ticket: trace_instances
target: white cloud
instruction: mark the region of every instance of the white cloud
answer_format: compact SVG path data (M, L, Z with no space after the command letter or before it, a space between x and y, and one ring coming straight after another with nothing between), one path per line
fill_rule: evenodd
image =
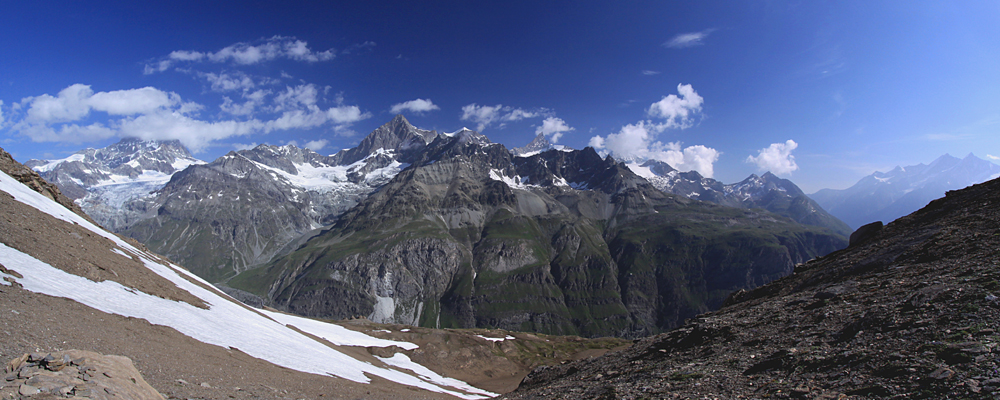
M313 84L304 84L293 87L287 85L286 90L278 94L274 100L275 105L273 110L280 111L290 109L296 109L302 106L308 107L313 106L317 103L318 95L318 88Z
M232 145L234 149L238 151L245 150L249 150L254 148L258 146L258 143L254 142L252 142L248 144L238 143L233 143Z
M543 124L536 129L536 134L543 134L546 136L551 136L549 140L553 143L557 143L558 141L565 132L573 131L574 129L566 124L565 121L560 118L554 117L549 117L543 120Z
M3 106L3 102L4 101L0 100L0 127L3 127L4 125Z
M251 76L239 71L231 73L222 72L218 74L214 73L208 73L198 72L197 74L208 81L211 85L211 89L218 92L233 91L248 91L254 88L256 85Z
M149 74L166 71L176 63L181 62L191 63L208 61L217 63L230 62L241 65L250 65L282 58L298 61L311 62L327 61L335 58L337 52L333 49L322 51L313 51L306 42L293 37L275 36L267 39L263 39L253 43L241 42L231 45L214 52L204 52L181 50L171 52L165 59L146 64L144 68L144 73Z
M745 162L756 164L761 171L769 171L777 175L787 175L798 169L791 152L799 146L794 140L788 140L784 143L773 143L769 147L759 150L757 156L748 156Z
M206 57L205 53L194 51L185 51L174 51L169 54L168 58L172 60L187 61L199 61Z
M329 144L329 141L325 139L316 140L307 142L304 146L306 148L314 151L318 151L325 147Z
M680 142L663 143L655 140L655 135L658 130L657 126L646 121L642 121L624 126L618 133L610 134L606 137L596 136L590 139L589 145L612 155L618 159L628 161L639 161L653 159L662 161L681 171L698 171L702 176L710 178L714 176L714 164L721 153L714 149L700 145L690 146L683 149Z
M986 157L992 160L1000 160L1000 157L988 154L987 153ZM0 105L2 105L2 102L0 102Z
M318 106L315 85L302 85L288 88L275 98L276 106L266 112L281 114L273 120L250 119L209 121L198 119L196 113L204 107L192 102L184 102L179 95L151 87L95 93L88 85L74 84L59 92L57 96L44 95L22 99L18 106L25 109L24 117L15 123L11 130L36 142L59 142L82 143L116 137L134 137L146 140L166 140L177 139L194 152L201 151L214 141L253 134L265 134L278 130L303 129L332 125L334 131L343 134L351 124L372 116L356 106L345 105L339 97L336 106L325 109ZM268 92L259 90L244 95L248 103L237 104L227 97L221 106L222 110L234 115L250 115L264 100ZM105 123L95 122L88 125L78 125L79 121L89 118L102 118L92 112L104 112Z
M684 48L698 46L704 44L704 40L708 35L714 31L714 29L709 29L704 31L679 34L663 44L663 46L671 48Z
M680 96L672 94L663 97L660 101L653 103L647 111L648 116L655 118L661 118L667 120L659 128L661 130L669 128L676 128L685 129L693 125L693 116L701 111L704 100L693 88L691 85L678 84L677 90Z
M512 110L508 107L504 110L511 110L500 118L502 119L500 120L510 122L522 120L528 118L534 118L539 116L541 114L538 112L532 112L526 111L520 108Z
M477 130L481 131L494 122L501 122L498 127L503 128L506 122L512 122L522 120L528 118L535 118L546 114L547 110L543 108L536 111L529 111L519 108L515 108L498 104L495 106L480 106L474 103L462 107L463 113L460 120L471 121L477 123Z
M418 98L418 99L395 104L391 107L390 112L396 114L407 111L417 114L421 114L427 112L441 109L429 99L422 99Z
M593 136L588 145L620 160L631 161L640 161L653 159L662 161L681 171L697 171L702 175L710 178L714 176L714 165L721 153L715 149L701 145L682 147L681 142L672 142L664 143L656 140L656 135L668 129L685 129L693 125L695 116L701 112L704 99L696 93L692 86L679 84L678 89L679 96L672 94L651 105L647 111L647 116L664 120L660 122L647 120L623 126L620 131L606 136Z
M643 69L642 74L648 76L657 75L661 73L660 71L648 70L644 70Z
M197 108L195 104L182 104L180 96L172 92L165 92L151 87L95 93L89 85L75 84L60 91L56 97L47 94L22 99L21 106L27 107L26 116L18 125L36 124L41 125L77 121L89 115L92 110L104 112L110 115L131 115L150 112L180 105Z
M221 110L235 116L251 116L257 109L261 107L265 98L271 92L264 90L258 90L253 92L243 94L242 97L247 100L242 103L237 103L227 96L223 96L223 104L219 105Z

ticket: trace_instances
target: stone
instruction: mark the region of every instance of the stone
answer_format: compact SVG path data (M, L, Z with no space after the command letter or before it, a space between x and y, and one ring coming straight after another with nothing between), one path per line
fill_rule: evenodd
M18 390L18 393L23 396L31 396L39 393L41 391L37 388L26 384L21 384Z
M212 387L209 383L205 382L202 382L199 386L206 388L212 388Z
M934 379L941 380L945 380L951 378L955 373L953 370L946 368L941 367L929 374L929 377Z

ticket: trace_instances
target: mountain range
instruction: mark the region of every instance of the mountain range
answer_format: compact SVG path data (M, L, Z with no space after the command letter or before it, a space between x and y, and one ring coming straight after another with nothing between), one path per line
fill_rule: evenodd
M377 321L437 327L492 327L591 336L612 335L632 337L668 329L692 315L717 307L728 291L756 286L788 274L795 264L843 247L849 230L804 196L794 184L766 173L729 186L691 173L679 173L666 164L629 165L597 155L592 149L574 150L550 144L542 134L526 148L510 150L469 129L444 134L415 128L401 115L366 136L358 146L327 157L295 146L269 146L232 152L208 164L196 160L172 143L146 143L127 140L113 146L116 156L86 157L112 151L87 149L65 160L29 162L46 177L72 181L79 203L98 220L214 282L228 282L232 294L300 314L326 318L365 316ZM185 161L190 167L120 174L118 187L79 174L141 164L138 155L125 156L128 146L144 150L143 157L165 161L160 166ZM77 166L78 160L131 160L100 165ZM129 188L112 196L108 187ZM140 180L154 173L158 180Z
M945 154L929 164L920 164L903 167L898 166L889 172L875 172L859 180L855 185L843 190L823 189L810 196L826 210L852 227L856 228L871 222L880 221L887 223L919 209L931 201L944 195L947 191L959 189L1000 176L1000 166L970 154L961 159Z
M849 247L795 266L792 274L756 288L729 293L720 309L689 318L677 329L638 340L598 358L592 351L621 343L493 330L437 330L352 320L333 324L241 305L170 261L98 227L56 187L0 151L0 244L0 303L5 305L0 359L9 361L0 389L4 397L49 390L51 379L68 374L79 377L68 387L50 387L73 394L116 393L107 384L117 370L104 370L102 352L132 365L139 374L113 387L123 392L146 381L165 398L446 398L481 398L500 393L511 399L574 398L992 398L1000 388L995 352L998 336L989 322L1000 318L998 260L1000 181L994 180L950 193L914 213L884 226L873 223L853 234ZM603 167L566 174L552 171L573 171L571 157L594 158L587 151L540 153L546 157L522 164L515 161L514 177L490 170L509 184L564 179L569 187L598 182L583 177L601 175L600 191L613 189L634 204L630 189L649 196L642 188L600 173ZM452 376L487 378L482 385L504 383L491 393ZM523 379L502 367L524 362L537 367ZM413 165L455 167L445 156L418 159ZM46 358L50 354L85 354L85 359ZM625 177L621 164L601 158L616 171ZM736 209L689 201L731 212ZM361 202L374 202L380 191Z
M300 315L338 319L362 314L376 321L435 327L489 327L561 334L634 337L671 328L690 316L718 307L728 291L760 285L790 273L795 264L846 246L845 237L826 228L810 226L764 210L727 207L662 192L619 161L599 156L593 149L575 150L567 149L533 150L520 157L472 130L464 130L452 135L440 135L426 146L408 168L338 218L336 223L260 268L241 273L227 284L260 297L265 304Z

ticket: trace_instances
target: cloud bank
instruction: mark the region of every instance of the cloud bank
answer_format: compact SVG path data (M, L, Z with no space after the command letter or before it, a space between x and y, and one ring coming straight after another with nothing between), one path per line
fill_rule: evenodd
M618 132L604 136L593 136L588 145L620 160L635 162L653 159L662 161L681 171L696 171L705 177L714 177L714 164L722 153L714 149L701 145L682 147L682 143L678 141L664 143L657 140L657 134L669 129L687 129L695 124L695 118L701 114L704 99L690 85L678 84L678 95L671 94L650 105L646 112L650 119L623 126Z
M776 175L788 175L799 168L798 167L791 152L799 146L794 140L788 140L784 143L773 143L769 147L759 150L757 156L748 156L746 162L757 165L758 169L762 171L769 171Z
M429 99L422 99L418 98L418 99L395 104L390 107L390 112L394 114L398 114L404 111L408 111L415 114L420 114L441 109Z
M195 152L203 151L211 142L237 136L266 133L278 130L303 129L331 125L336 132L345 129L353 123L371 117L356 106L344 105L339 97L335 106L324 109L317 104L318 89L313 85L290 86L273 97L272 102L264 109L276 117L270 119L225 119L212 121L200 119L198 114L205 107L193 102L185 102L177 93L163 91L152 87L102 92L94 92L89 85L75 84L62 90L55 96L47 94L22 99L16 106L23 111L11 128L13 132L37 142L84 143L116 137L132 137L148 140L167 140L176 139ZM240 108L229 100L228 105L231 109ZM244 110L248 116L253 110Z

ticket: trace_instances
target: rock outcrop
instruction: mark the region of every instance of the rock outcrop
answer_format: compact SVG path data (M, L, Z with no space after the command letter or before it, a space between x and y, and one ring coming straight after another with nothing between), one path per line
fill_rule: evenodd
M122 356L104 355L88 351L76 350L68 350L50 353L30 353L9 361L4 369L5 377L0 383L0 397L5 398L39 399L60 398L85 398L98 400L122 398L140 400L161 400L165 398L145 381L130 359Z

